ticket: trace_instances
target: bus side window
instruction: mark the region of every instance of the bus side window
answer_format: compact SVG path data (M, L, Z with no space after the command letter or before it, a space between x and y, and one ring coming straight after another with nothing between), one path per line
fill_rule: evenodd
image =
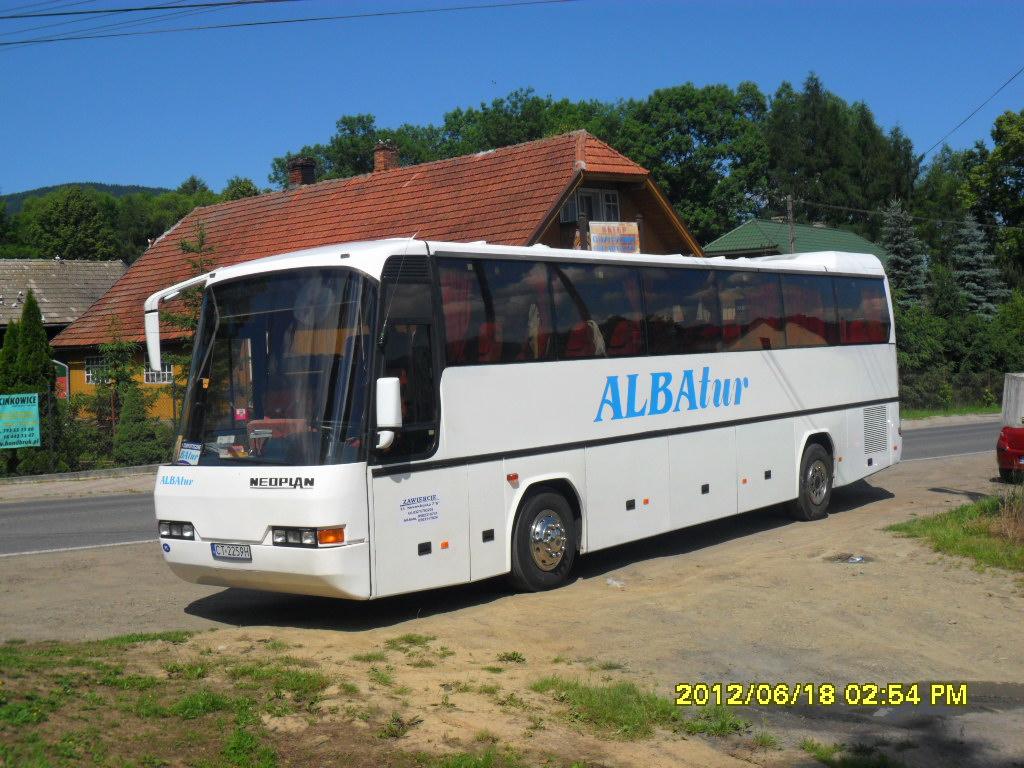
M564 359L635 356L644 354L645 344L642 329L642 306L639 276L635 268L598 264L551 264L559 358Z
M883 281L877 278L837 277L834 281L838 309L840 344L864 344L887 343L889 339L890 322Z
M718 297L713 270L702 269L677 269L651 267L642 269L644 294L647 316L646 320L649 350L651 355L687 354L718 351L721 335L721 320Z
M838 331L835 302L831 278L825 275L781 274L785 314L786 343L791 347L823 346L838 344Z
M724 351L764 350L785 348L785 342L779 274L746 271L724 271L719 274L719 292L722 311Z

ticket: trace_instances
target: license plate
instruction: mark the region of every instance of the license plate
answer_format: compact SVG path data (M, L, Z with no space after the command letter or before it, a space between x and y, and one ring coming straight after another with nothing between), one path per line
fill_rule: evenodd
M215 543L211 543L211 552L214 559L223 560L248 561L252 560L250 545L225 544Z

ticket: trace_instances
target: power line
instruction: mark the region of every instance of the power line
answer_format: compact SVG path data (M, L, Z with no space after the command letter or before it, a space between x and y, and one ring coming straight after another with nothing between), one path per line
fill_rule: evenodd
M520 0L519 2L491 3L433 8L372 12L353 14L232 23L215 25L207 25L91 35L78 35L59 37L46 37L0 42L0 47L108 38L141 36L174 33L308 23L330 21L344 21L360 19L459 12L464 11L551 5L580 2L584 0Z
M58 34L61 35L96 31L114 27L127 26L134 26L153 22L153 21L174 16L205 12L203 11L187 12L168 14L158 14L141 21L129 21L85 27ZM47 29L64 26L81 24L97 20L94 18L77 18L8 31L0 32L0 37L7 37L41 29ZM173 7L178 0L171 0L160 5L161 8ZM86 0L86 2L95 2L95 0Z
M975 115L995 97L999 93L1016 78L1024 72L1024 66L1022 66L1001 85L983 102L941 138L936 142L922 155L922 159L929 154L941 144L951 135Z
M114 14L160 10L166 6L157 5L155 6L145 6L78 10L74 11L54 11L31 13L0 15L0 21L7 20L105 14ZM219 0L214 2L180 4L176 6L184 9L263 4L301 2L306 0Z
M885 216L884 211L859 208L814 202L797 198L793 201L809 206L847 212L859 213L874 216ZM962 220L943 219L911 215L907 214L910 219L918 221L959 226L963 223ZM1024 231L1024 227L1002 224L992 224L977 222L978 226L984 228Z

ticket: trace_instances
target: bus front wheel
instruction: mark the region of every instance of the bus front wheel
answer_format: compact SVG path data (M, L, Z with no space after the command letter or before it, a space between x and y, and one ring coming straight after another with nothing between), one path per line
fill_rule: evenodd
M517 516L513 530L510 580L516 588L526 591L540 591L554 588L564 584L573 565L576 554L576 533L573 512L567 500L561 494L551 491L542 491L528 497L523 503Z
M788 505L791 516L798 520L805 521L819 520L826 517L831 495L834 476L834 465L833 458L825 448L817 443L811 443L806 446L800 463L799 480L799 496Z

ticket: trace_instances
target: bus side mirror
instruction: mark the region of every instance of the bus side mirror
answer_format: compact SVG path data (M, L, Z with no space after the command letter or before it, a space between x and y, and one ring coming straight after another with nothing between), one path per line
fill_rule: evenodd
M376 426L378 430L378 450L385 450L391 446L395 436L394 431L402 428L402 410L400 380L396 377L379 378L376 383Z

